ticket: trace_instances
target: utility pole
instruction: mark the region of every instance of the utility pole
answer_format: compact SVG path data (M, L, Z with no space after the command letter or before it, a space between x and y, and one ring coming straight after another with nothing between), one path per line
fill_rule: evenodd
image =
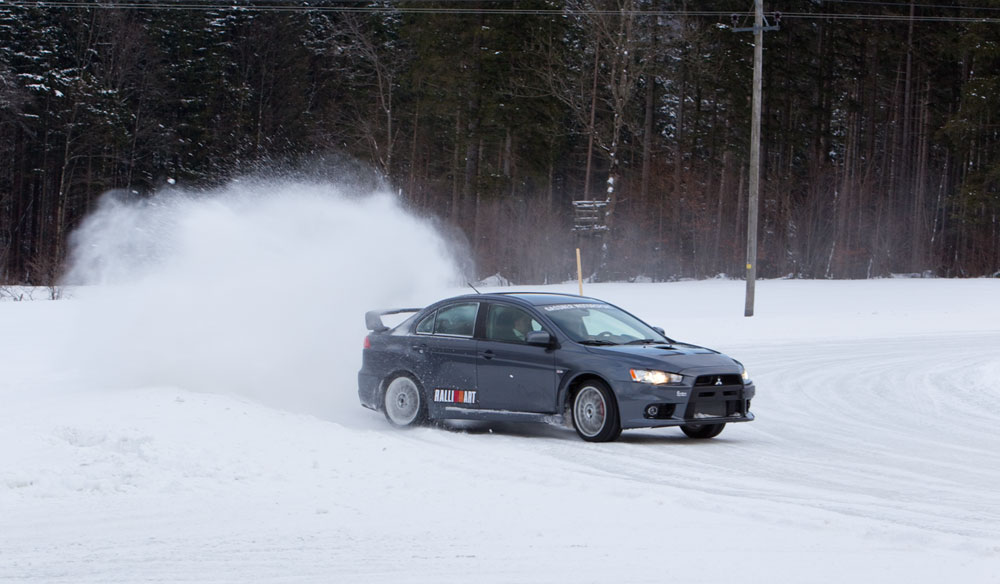
M760 128L762 87L763 32L778 30L778 26L771 26L765 21L762 0L755 0L754 26L750 28L733 28L733 32L754 32L754 61L750 156L747 248L746 270L747 268L746 288L745 317L753 316L755 291L757 247L757 235L760 165Z

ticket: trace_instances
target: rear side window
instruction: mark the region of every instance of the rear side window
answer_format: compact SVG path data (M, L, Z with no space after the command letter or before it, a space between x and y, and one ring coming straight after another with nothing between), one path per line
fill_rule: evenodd
M434 334L472 337L474 333L477 314L479 305L475 302L449 305L438 310L434 322ZM424 324L423 320L418 327Z
M417 334L432 334L433 332L436 312L434 312L422 319L418 324L415 330Z

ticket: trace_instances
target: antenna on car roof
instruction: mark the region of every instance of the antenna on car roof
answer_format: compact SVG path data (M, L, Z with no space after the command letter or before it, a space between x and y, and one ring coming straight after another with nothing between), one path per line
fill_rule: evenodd
M471 282L467 282L467 285L474 290L477 294L481 294L481 292L473 286Z

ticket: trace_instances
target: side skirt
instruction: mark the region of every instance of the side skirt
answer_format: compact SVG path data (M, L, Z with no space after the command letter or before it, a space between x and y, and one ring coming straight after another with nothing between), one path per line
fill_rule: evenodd
M533 422L538 422L556 425L564 425L564 417L559 414L546 414L540 413L485 409L477 409L449 406L445 406L438 411L434 417L445 419L460 419L490 421Z

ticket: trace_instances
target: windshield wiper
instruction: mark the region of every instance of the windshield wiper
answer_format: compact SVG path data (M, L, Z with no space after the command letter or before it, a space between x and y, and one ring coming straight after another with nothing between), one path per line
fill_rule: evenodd
M645 344L659 343L664 341L660 341L653 339L635 339L624 344L628 345Z
M618 343L611 341L600 339L587 339L578 342L581 344L586 345L602 345L600 346L609 345L618 345Z

